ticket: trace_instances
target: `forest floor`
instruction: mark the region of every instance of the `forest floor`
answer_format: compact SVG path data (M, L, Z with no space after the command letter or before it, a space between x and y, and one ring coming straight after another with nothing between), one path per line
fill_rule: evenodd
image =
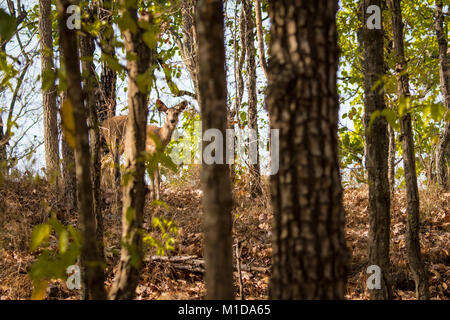
M146 248L146 256L155 258L145 260L136 295L137 299L203 299L205 295L201 261L203 242L201 210L201 191L198 183L169 184L162 188L162 199L167 202L169 211L161 207L155 208L147 196L145 211L144 228L156 238L161 236L160 232L152 227L152 217L164 217L173 221L179 228L174 250L167 253L174 261L165 261L154 257L156 249ZM22 178L15 181L4 181L0 186L0 299L30 299L33 287L28 271L39 253L30 253L30 238L33 226L45 222L52 212L65 222L76 225L76 213L68 210L60 198L61 194L54 192L45 182ZM233 192L235 204L233 211L233 234L235 247L239 244L242 286L238 284L239 275L235 269L236 299L242 287L244 299L267 299L271 257L271 212L267 193L257 199L249 199L247 190L237 187ZM431 294L432 299L450 299L450 193L440 193L435 190L421 190L421 245L429 275ZM366 275L368 248L368 190L364 188L352 188L344 191L344 204L346 212L346 235L348 246L352 253L351 271L349 275L346 299L369 299L366 287ZM405 240L405 196L403 191L397 190L392 204L391 243L392 279L395 299L414 299L414 283L408 269ZM109 290L120 253L121 218L111 210L113 196L111 192L105 192L102 199L104 206L105 244L107 261L106 286ZM52 280L47 291L47 299L78 299L77 290L68 290L63 280Z

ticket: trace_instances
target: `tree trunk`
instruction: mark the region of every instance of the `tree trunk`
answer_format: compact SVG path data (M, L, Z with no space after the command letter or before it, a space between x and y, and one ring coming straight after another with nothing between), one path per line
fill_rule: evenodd
M232 247L232 224L231 213L232 203L230 183L229 168L222 159L222 163L207 164L203 161L201 176L202 186L204 195L202 203L204 215L205 238L204 243L204 253L206 265L205 277L207 294L207 299L234 299L233 280ZM227 88L225 72L225 60L223 10L223 1L199 1L198 12L199 59L199 87L202 107L201 112L203 133L210 128L218 129L221 133L222 137L226 137L227 117ZM218 147L225 151L224 139ZM203 142L203 150L207 146Z
M74 153L73 149L70 147L63 130L62 130L61 148L62 146L62 167L63 189L65 202L68 206L70 211L77 207L76 184L75 164ZM67 98L67 92L63 91L60 96L60 109L64 104L64 103ZM62 57L59 58L62 59Z
M116 81L117 77L116 73L109 65L106 61L102 61L101 65L100 88L100 98L101 102L99 106L100 110L98 112L98 120L100 123L116 115ZM101 46L101 50L102 54L114 59L116 58L115 49L113 45L114 34L114 30L112 27L112 18L113 0L100 0L98 4L98 16L100 21L104 21L107 23L100 29L99 38Z
M145 185L144 181L145 165L142 158L145 148L148 107L148 98L151 80L143 85L137 81L154 63L156 57L143 40L143 36L146 31L139 25L133 33L129 28L122 31L127 56L136 58L127 60L128 84L128 101L129 111L127 119L125 139L125 167L124 174L127 178L123 188L122 231L122 243L121 257L118 270L109 295L110 299L130 299L134 297L139 278L143 255L142 248L142 226L145 195ZM138 25L137 7L127 5L128 0L121 0L122 15L126 14ZM150 13L144 11L140 16L140 20L150 24L155 24Z
M50 86L42 91L43 101L44 129L44 138L46 167L47 179L58 184L58 179L60 174L59 163L59 146L57 120L57 109L56 102L57 94L54 80L52 80ZM53 57L53 44L52 31L51 8L51 0L39 0L39 35L41 63L41 69L42 79L48 79L50 73L55 71Z
M113 70L106 61L102 61L101 66L102 67L100 79L100 103L98 113L98 122L101 123L107 119L116 115L116 84L117 76L116 71ZM116 59L115 47L113 46L114 34L114 30L112 26L112 20L113 0L101 0L98 4L98 16L100 21L104 21L107 23L100 28L99 37L102 55L107 56L112 59ZM112 156L114 177L110 177L114 183L114 207L116 212L120 215L122 208L121 200L122 196L121 187L120 160L120 156L117 150L110 150Z
M259 163L259 153L257 113L257 102L256 79L255 51L254 38L254 28L252 4L250 0L243 0L243 8L245 13L246 27L246 35L247 69L247 83L248 105L248 128L254 131L255 134L249 136L249 172L250 174L249 181L250 196L254 198L262 194L261 185L261 181Z
M419 230L419 198L416 173L414 145L410 113L407 109L400 119L401 131L401 139L402 145L407 197L407 215L406 219L407 225L407 232L406 237L408 261L416 286L416 293L417 299L429 299L429 293L428 276L425 268L420 249ZM392 25L394 48L396 63L395 70L397 78L397 94L400 104L402 99L410 99L409 80L404 52L403 33L403 26L400 0L389 0L389 5L392 15Z
M393 198L395 193L395 160L396 150L395 133L394 129L389 125L388 128L389 141L388 162L388 174L390 190L391 198Z
M374 112L385 109L384 90L375 84L381 80L384 72L383 37L383 29L368 29L367 24L368 19L367 8L374 5L381 8L382 0L363 0L361 4L363 28L360 39L364 51L363 66L365 95L364 99L365 113L364 117L365 135L365 156L368 175L369 195L369 266L375 265L381 268L380 282L382 288L369 289L371 299L392 299L392 293L390 275L389 246L390 242L390 190L388 176L388 156L389 146L387 121L382 117L377 117L369 127L370 120Z
M83 76L83 96L85 100L85 105L88 115L88 119L91 160L92 183L93 199L93 205L94 215L96 219L96 233L100 256L104 261L103 226L103 218L101 208L100 181L101 181L100 147L100 134L98 124L98 117L97 112L101 111L101 104L98 81L93 61L95 48L94 38L88 32L84 32L80 37L80 44L81 68ZM89 21L86 23L94 23L93 18L96 14L92 8L86 8L89 12Z
M60 44L63 48L64 56L63 56L66 69L67 85L67 100L66 104L68 111L73 113L74 123L75 157L76 169L79 224L83 237L83 241L80 259L82 273L88 293L87 299L106 299L106 294L104 286L103 269L103 261L100 256L96 238L95 217L93 210L93 204L90 156L88 130L86 122L86 112L82 98L81 79L76 30L68 30L66 23L68 18L67 7L75 3L68 0L58 0L57 4L59 33L60 37Z
M261 1L259 0L255 0L255 16L256 20L257 36L258 42L259 58L261 67L264 73L266 79L268 78L267 65L265 54L264 38L262 22L261 5Z
M3 117L2 119L3 113L4 112L0 111L0 178L3 179L7 176L8 172L7 156L6 149L6 144L8 140L4 132Z
M337 136L339 108L337 90L338 49L337 44L336 17L339 2L326 0L306 1L279 0L270 2L271 32L271 57L268 70L267 106L269 110L271 125L279 130L279 172L271 177L272 204L274 217L273 228L273 249L272 276L269 295L270 299L343 299L346 287L346 276L349 257L344 236L344 210L342 204L342 189L338 158L338 141Z
M447 57L447 36L445 32L444 25L443 2L442 0L436 0L435 16L436 18L435 29L439 50L439 62L440 86L444 104L447 108L447 112L450 112L450 81L449 68ZM446 122L442 133L441 134L437 147L436 158L436 167L437 179L439 186L446 190L450 188L448 173L450 150L450 123Z

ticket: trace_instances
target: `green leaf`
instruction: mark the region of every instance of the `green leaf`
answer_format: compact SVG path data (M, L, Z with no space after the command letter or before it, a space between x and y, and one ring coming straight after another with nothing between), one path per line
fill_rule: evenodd
M429 107L430 109L430 114L432 119L437 122L441 121L445 116L447 109L441 104L433 104Z
M35 226L32 232L31 239L31 243L30 247L31 251L35 251L41 244L41 243L49 238L51 232L51 228L49 224L42 224Z
M15 18L8 14L1 8L0 9L0 34L1 42L7 41L11 38L15 31L17 27L17 22Z
M390 126L395 129L398 130L398 124L396 123L397 117L396 113L393 110L389 109L384 109L381 113L386 119Z
M400 119L402 117L403 117L410 108L411 104L410 98L408 97L404 97L400 98L398 111Z
M62 230L59 235L59 250L61 254L63 254L67 251L69 240L69 235L68 231L64 230Z
M45 299L46 295L46 291L48 284L49 281L47 280L41 280L39 281L34 281L33 286L33 291L31 296L31 300L41 300Z
M60 110L61 116L61 121L62 127L64 134L64 136L67 142L72 149L75 149L75 119L73 113L73 106L70 99L68 98L66 99L65 99L63 104Z

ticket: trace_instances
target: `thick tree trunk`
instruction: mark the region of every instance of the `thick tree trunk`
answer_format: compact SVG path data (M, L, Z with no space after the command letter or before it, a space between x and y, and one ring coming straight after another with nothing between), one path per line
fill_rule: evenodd
M249 170L250 174L249 181L249 188L251 197L254 198L262 194L259 161L259 153L257 113L257 102L256 79L255 51L254 40L254 26L252 5L250 0L244 0L243 7L245 13L246 27L246 35L247 69L247 83L248 105L248 127L250 130L254 130L255 135L250 135L249 151L250 155L249 162ZM256 154L250 154L256 152Z
M63 56L67 75L67 97L69 105L68 111L72 111L74 119L75 129L74 135L75 145L75 158L76 168L79 223L83 238L80 260L82 273L84 273L85 285L88 293L86 298L91 299L106 299L106 294L104 286L103 269L103 261L100 256L97 243L92 191L91 170L88 130L86 122L86 111L84 105L81 84L80 63L78 53L76 30L69 30L66 24L69 14L67 14L67 7L75 3L68 0L57 0L58 22L60 41L64 54Z
M203 192L203 199L204 225L205 229L204 252L206 267L205 277L207 294L208 299L234 299L233 280L232 249L232 224L231 213L232 203L229 172L229 166L225 164L222 158L222 163L207 164L203 161L201 177ZM219 130L225 139L227 124L227 98L226 89L223 7L223 1L204 1L199 1L198 12L199 58L199 86L202 108L201 112L203 132L212 128ZM226 151L223 138L221 148ZM207 146L203 142L203 149Z
M93 205L94 215L96 219L96 232L100 256L104 261L103 226L103 218L101 208L100 181L101 181L100 147L100 134L98 124L98 117L97 112L100 111L102 101L100 99L98 81L93 60L95 48L94 38L89 33L85 32L80 37L80 55L82 59L81 66L83 77L83 96L85 100L85 105L88 115L88 120L90 144L92 181L93 201ZM91 21L87 21L89 24L93 22L94 13L91 7L89 10Z
M343 299L346 287L346 276L349 257L344 236L344 210L342 204L342 189L338 158L338 141L337 136L339 108L337 90L338 49L337 44L336 17L339 2L326 0L305 1L278 0L270 2L271 36L267 102L272 127L279 128L279 172L271 177L271 188L274 219L273 230L273 251L272 276L269 295L271 299Z
M450 112L450 67L447 58L447 47L448 43L444 27L443 0L436 0L435 16L436 18L435 29L439 50L439 61L440 83L441 92L443 97L444 104L447 108L447 112ZM450 123L447 122L441 135L437 146L436 159L436 167L437 179L439 186L446 190L450 188L448 173L450 150Z
M407 109L400 120L401 130L401 139L402 145L407 197L407 214L406 218L407 226L407 232L406 237L408 261L416 286L416 293L417 299L429 299L429 288L427 272L425 268L420 249L419 230L419 198L416 173L414 145L410 113ZM401 0L389 0L389 5L391 12L394 47L394 51L396 56L396 63L395 70L397 78L397 95L399 100L410 98L409 81L404 51L402 14L401 9Z
M121 257L118 270L109 295L110 299L130 299L134 297L139 278L143 255L142 248L142 231L143 212L145 197L145 185L144 181L145 165L142 158L145 148L148 107L148 97L150 89L150 81L146 83L144 87L138 85L138 78L146 73L148 69L154 61L153 51L144 43L143 34L147 31L138 26L134 33L129 28L122 32L126 51L128 56L137 57L127 61L128 83L128 101L129 111L127 119L125 139L125 167L124 174L127 178L123 188L122 231L122 243ZM127 14L138 25L138 19L137 8L129 5L127 0L121 0L122 15ZM154 24L151 14L147 12L140 15L139 19L150 24Z
M368 174L369 196L369 265L375 265L381 268L380 282L381 288L370 289L371 299L392 299L390 276L389 248L390 242L390 190L388 176L388 150L389 146L387 121L382 117L377 117L369 128L369 124L372 114L376 111L380 111L386 108L384 97L384 92L378 85L374 91L376 82L381 80L384 72L383 37L383 29L367 29L367 22L370 16L366 13L369 6L375 5L381 8L382 0L363 0L361 4L363 29L360 38L364 52L363 65L365 94L364 98L365 114L364 118L365 132L365 150L366 166Z
M53 80L50 86L42 91L43 101L44 129L44 138L46 167L47 179L57 185L60 173L59 164L59 145L58 134L57 111L56 101L57 95L56 88ZM39 0L39 35L41 63L41 71L43 79L48 77L50 72L54 72L53 49L51 10L51 0Z
M395 158L396 150L395 133L394 129L390 126L388 126L389 143L388 160L388 174L390 190L391 198L394 197L395 191Z

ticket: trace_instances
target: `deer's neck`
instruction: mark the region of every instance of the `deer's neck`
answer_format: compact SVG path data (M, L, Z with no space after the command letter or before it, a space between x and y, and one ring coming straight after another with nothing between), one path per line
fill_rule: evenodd
M173 131L173 129L169 128L169 127L165 122L163 126L164 127L161 127L159 131L160 135L161 143L164 148L167 146L171 139Z

